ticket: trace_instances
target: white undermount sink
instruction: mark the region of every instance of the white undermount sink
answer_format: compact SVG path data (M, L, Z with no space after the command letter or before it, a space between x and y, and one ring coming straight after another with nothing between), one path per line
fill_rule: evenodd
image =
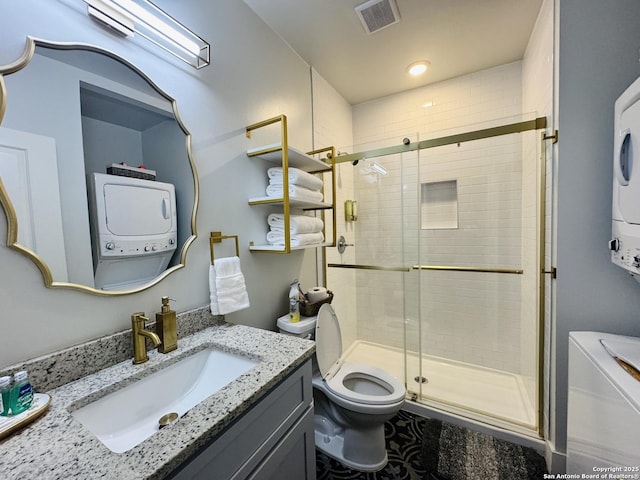
M258 364L258 361L236 354L225 352L214 347L208 347L99 399L70 413L78 420L112 451L118 453L126 452L151 436L160 429L159 422L161 417L175 412L179 418L192 408Z

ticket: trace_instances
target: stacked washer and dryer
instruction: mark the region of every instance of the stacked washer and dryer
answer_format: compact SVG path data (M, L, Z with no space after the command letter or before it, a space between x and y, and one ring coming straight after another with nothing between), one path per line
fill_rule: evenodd
M596 332L571 332L569 342L569 372L567 446L567 473L594 476L580 478L640 478L640 338ZM612 217L612 239L609 244L612 262L628 271L640 283L640 77L615 102Z

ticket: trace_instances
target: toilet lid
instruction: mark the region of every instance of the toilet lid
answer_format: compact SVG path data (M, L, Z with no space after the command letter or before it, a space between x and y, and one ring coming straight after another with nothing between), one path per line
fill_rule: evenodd
M332 376L340 367L342 351L341 333L338 319L333 309L330 304L323 304L320 308L317 317L315 336L316 346L316 355L319 368L323 379Z

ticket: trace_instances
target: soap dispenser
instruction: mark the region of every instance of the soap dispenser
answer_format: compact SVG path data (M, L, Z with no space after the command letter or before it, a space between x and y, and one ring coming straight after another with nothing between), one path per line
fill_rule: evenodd
M161 343L157 349L160 353L169 353L177 348L177 331L176 312L170 308L169 302L171 299L165 296L166 297L162 297L162 304L161 311L156 314L156 333L160 339Z

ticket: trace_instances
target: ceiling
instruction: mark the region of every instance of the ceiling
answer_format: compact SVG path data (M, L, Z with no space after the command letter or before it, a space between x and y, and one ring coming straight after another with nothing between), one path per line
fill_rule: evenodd
M355 7L366 0L244 0L255 12L352 105L522 59L541 4L543 0L396 0L400 18L400 22L368 35L355 12ZM408 65L417 60L428 60L431 64L426 74L418 78L410 77L405 70Z

